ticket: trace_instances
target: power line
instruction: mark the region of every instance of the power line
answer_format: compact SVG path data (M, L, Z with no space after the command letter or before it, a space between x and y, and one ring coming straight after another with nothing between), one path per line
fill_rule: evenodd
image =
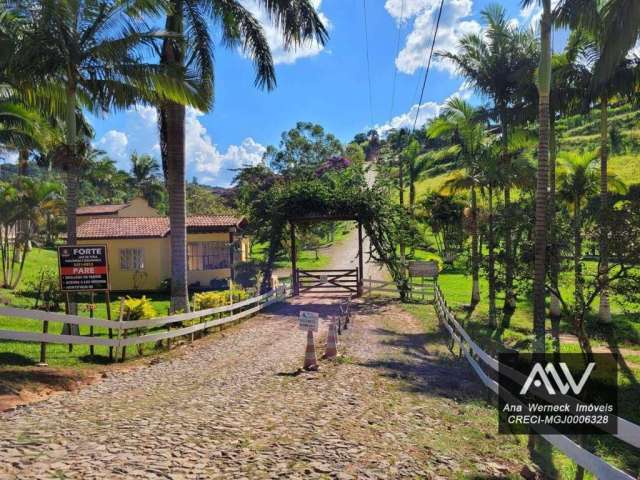
M444 4L444 0L441 0L437 19L434 31L428 62L426 68L419 101L418 106L416 113L412 130L416 131L415 130L419 114L423 99L425 87L430 69L435 43L437 36L438 32Z
M363 0L363 8L364 26L365 44L366 62L367 66L368 88L368 95L370 118L371 126L373 126L372 90L371 75L370 60L368 42L367 10L366 0Z
M402 23L404 19L405 0L402 0L401 6L400 19L398 23L397 31L397 35L396 48L394 58L394 70L392 86L391 104L389 118L393 118L393 114L395 102L396 84L398 69L397 70L396 60L398 56L400 44L402 27Z

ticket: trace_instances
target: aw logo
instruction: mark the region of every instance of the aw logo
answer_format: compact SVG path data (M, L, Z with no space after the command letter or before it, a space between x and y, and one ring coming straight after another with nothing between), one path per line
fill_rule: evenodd
M580 395L584 387L596 365L596 362L590 362L578 383L575 379L568 366L565 362L558 362L560 372L556 369L556 365L548 362L544 368L541 363L536 362L519 393L523 396L527 394L532 385L539 388L544 386L548 394L555 396L558 392L565 396L571 389L574 395Z
M532 429L539 433L553 435L557 434L570 435L578 434L593 435L616 433L618 425L613 416L618 414L618 362L615 355L608 353L594 353L587 359L580 353L563 353L559 355L549 352L545 354L503 352L498 354L498 384L499 432L506 434L528 434Z

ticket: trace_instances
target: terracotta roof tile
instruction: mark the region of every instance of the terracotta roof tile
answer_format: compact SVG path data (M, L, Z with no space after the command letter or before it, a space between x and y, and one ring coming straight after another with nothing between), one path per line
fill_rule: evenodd
M97 205L80 207L76 209L76 215L92 215L111 214L116 213L122 209L128 206L128 204L110 204L108 205Z
M77 235L79 239L138 238L155 238L167 236L170 232L169 221L168 217L111 217L109 218L94 218L78 226ZM209 215L205 216L195 216L187 218L187 229L195 231L224 231L231 227L240 227L247 223L245 219L231 216L218 216Z

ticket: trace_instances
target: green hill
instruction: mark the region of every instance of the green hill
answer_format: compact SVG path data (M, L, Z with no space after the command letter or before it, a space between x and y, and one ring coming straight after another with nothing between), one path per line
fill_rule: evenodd
M627 104L609 109L610 137L610 151L609 168L610 172L617 175L628 185L640 182L640 108ZM558 122L557 126L558 144L558 150L593 150L599 147L599 122L600 110L594 109L587 115L577 115L565 118ZM453 173L447 173L420 180L416 187L418 197L431 190L438 190Z

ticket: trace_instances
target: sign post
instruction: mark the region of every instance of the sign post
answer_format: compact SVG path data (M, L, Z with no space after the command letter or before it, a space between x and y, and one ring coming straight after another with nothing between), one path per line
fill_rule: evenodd
M420 291L423 301L426 293L435 295L435 286L437 282L437 278L439 273L439 268L437 263L433 261L413 261L409 263L408 267L410 279L411 297L413 297L413 291L416 286L412 279L417 277L421 279ZM425 278L427 282L425 285Z
M319 328L319 315L317 312L301 311L299 315L299 330L307 330L307 342L303 368L306 370L318 370L318 365L313 335L313 331L317 332Z
M91 303L93 306L93 297L95 292L104 292L108 319L111 319L109 291L110 287L108 269L108 255L106 245L66 245L58 247L58 256L60 287L61 291L65 293L68 313L69 307L69 295L78 292L91 292ZM79 335L79 327L76 325L64 324L62 334ZM109 359L113 360L113 347L109 348ZM112 338L112 329L109 329L109 337Z

